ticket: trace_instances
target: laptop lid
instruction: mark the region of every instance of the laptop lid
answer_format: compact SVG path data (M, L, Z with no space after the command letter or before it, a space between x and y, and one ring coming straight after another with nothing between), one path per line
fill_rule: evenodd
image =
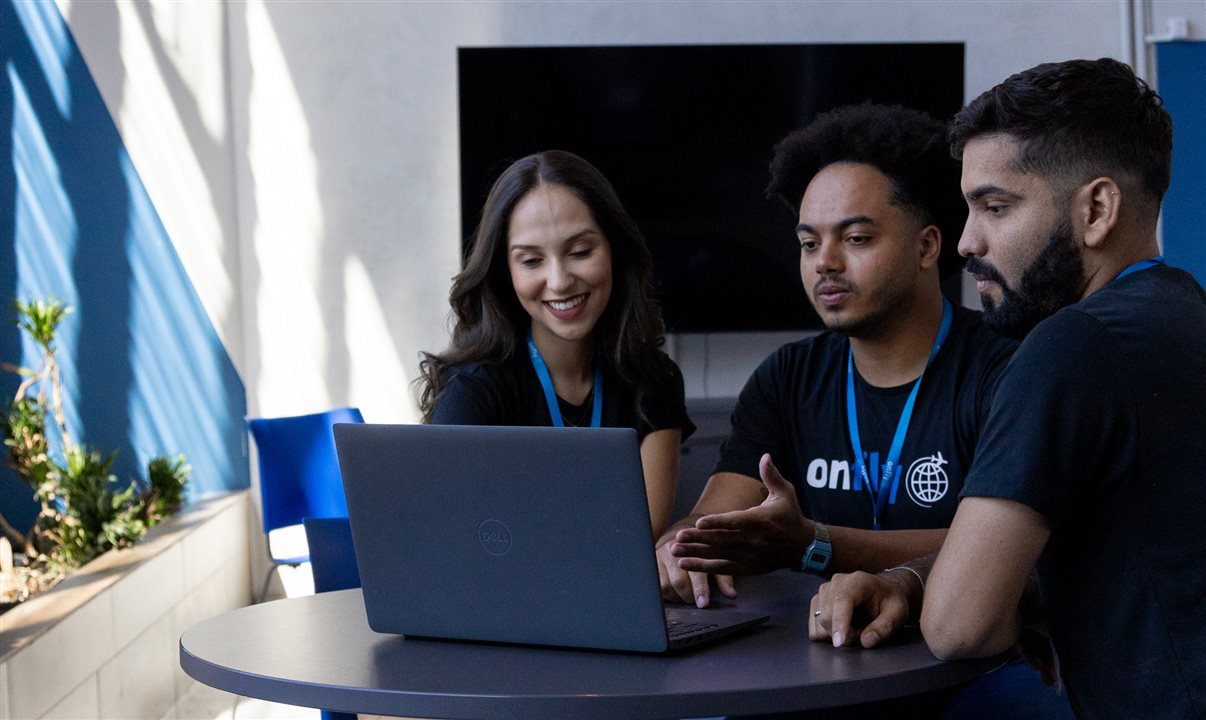
M339 424L334 429L369 625L376 632L454 639L654 652L668 650L666 619L661 601L636 431L631 429Z

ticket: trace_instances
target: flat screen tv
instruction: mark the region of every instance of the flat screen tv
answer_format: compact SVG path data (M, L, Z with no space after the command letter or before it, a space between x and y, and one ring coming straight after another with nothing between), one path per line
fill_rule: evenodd
M799 275L794 212L764 195L773 146L788 133L838 105L870 101L914 106L946 122L963 104L964 46L960 43L533 47L475 47L458 49L460 159L462 235L466 251L490 185L510 162L538 150L559 149L578 153L602 170L643 232L654 258L656 291L670 333L815 329L821 325L805 296Z

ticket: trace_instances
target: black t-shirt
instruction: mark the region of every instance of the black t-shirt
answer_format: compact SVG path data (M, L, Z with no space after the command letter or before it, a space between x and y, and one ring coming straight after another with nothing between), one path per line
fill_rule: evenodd
M1053 532L1037 568L1043 601L1064 678L1078 716L1085 718L1206 718L1206 532L1201 528L1206 504L1206 294L1187 272L1158 266L1123 277L1042 322L1028 335L1001 379L998 402L992 410L963 494L1019 501L1041 513Z
M548 426L552 424L543 390L530 359L526 353L518 353L502 363L466 363L447 370L445 385L435 403L431 424L460 424L526 426ZM686 411L683 378L677 365L663 353L658 352L658 381L645 388L638 405L636 390L609 371L604 371L603 388L602 423L603 427L630 427L636 429L641 439L653 431L664 429L681 429L683 441L696 430ZM558 397L563 417L575 424L589 425L593 391L581 405L574 405Z
M842 526L870 529L873 525L872 495L855 469L846 413L848 338L833 331L781 347L761 364L742 390L732 417L732 428L714 472L735 472L757 479L760 455L769 452L782 474L795 486L803 513L816 521ZM950 524L998 378L1017 344L988 330L974 311L956 307L949 336L925 373L902 450L892 492L879 522L884 529L944 528ZM897 388L876 388L863 381L856 371L856 399L861 441L868 470L876 484L913 382Z

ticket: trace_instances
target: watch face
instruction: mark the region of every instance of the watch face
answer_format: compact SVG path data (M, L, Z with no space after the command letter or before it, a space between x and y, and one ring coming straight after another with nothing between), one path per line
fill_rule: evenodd
M814 526L814 539L805 552L801 562L801 571L823 571L828 567L832 554L832 547L829 540L828 527L818 522Z
M829 545L817 546L814 541L814 545L810 546L804 558L804 568L810 570L823 570L828 566L831 555Z

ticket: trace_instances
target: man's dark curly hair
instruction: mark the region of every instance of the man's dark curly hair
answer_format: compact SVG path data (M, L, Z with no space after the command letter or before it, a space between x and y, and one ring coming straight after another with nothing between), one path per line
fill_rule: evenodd
M943 240L939 264L940 277L948 277L963 266L956 249L968 211L959 191L960 166L950 155L946 142L944 125L926 113L899 105L887 106L867 103L840 107L817 117L811 124L788 135L776 145L770 168L771 180L767 189L768 197L781 199L793 212L798 212L806 188L816 174L829 165L839 162L863 163L874 166L888 178L893 188L892 203L915 214L921 223L937 225Z
M960 158L966 144L977 137L1005 133L1020 142L1016 166L1019 171L1048 176L1068 191L1099 176L1108 176L1123 185L1129 178L1148 201L1147 208L1153 221L1170 182L1172 122L1159 95L1138 78L1129 66L1110 58L1078 60L1042 64L1014 75L977 97L954 117L948 136L952 154Z

